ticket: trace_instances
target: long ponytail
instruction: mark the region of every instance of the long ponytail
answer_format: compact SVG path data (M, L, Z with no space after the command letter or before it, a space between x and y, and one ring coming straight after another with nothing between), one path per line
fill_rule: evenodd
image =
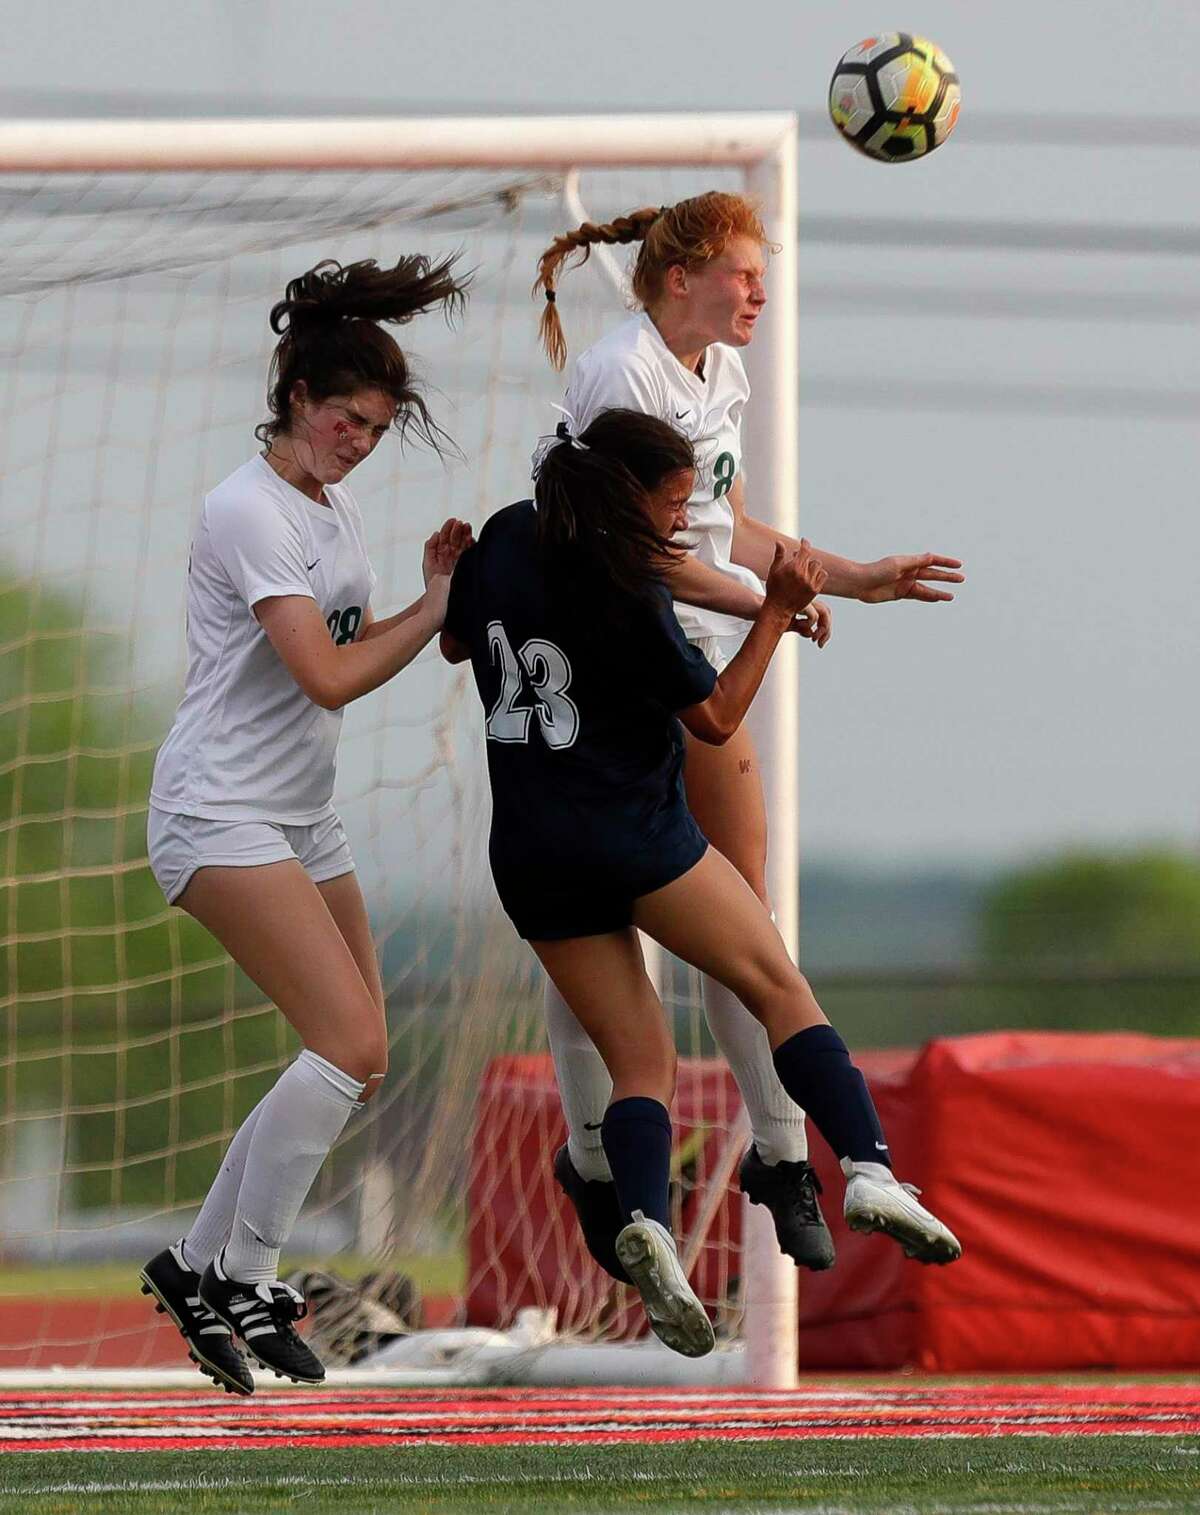
M692 443L667 423L638 411L613 409L601 412L578 438L566 435L542 457L535 483L538 536L549 580L568 596L586 585L600 592L600 608L611 607L624 598L644 599L685 555L686 549L657 533L646 509L647 495L674 473L695 468Z

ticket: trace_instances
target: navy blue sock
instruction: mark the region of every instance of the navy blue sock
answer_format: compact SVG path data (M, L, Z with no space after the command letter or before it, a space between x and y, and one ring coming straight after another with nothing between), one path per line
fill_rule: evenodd
M606 1109L601 1128L602 1144L610 1166L624 1223L629 1223L633 1210L641 1210L647 1219L654 1219L669 1229L669 1193L672 1129L668 1111L662 1103L652 1098L636 1096L615 1101Z
M891 1167L891 1158L873 1101L861 1072L852 1064L848 1050L839 1034L830 1024L818 1024L793 1035L776 1048L772 1057L781 1082L789 1097L806 1111L838 1158L848 1157L855 1162L876 1162Z

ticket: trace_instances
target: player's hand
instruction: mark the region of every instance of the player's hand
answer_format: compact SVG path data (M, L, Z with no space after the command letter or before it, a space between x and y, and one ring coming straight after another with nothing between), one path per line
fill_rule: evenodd
M906 599L929 603L954 600L950 592L931 587L933 583L964 583L960 560L928 552L917 555L896 555L885 557L865 566L865 585L856 596L864 603L881 603Z
M792 616L808 607L823 586L826 578L826 570L813 552L809 541L803 539L798 550L789 550L782 542L776 541L773 561L766 580L764 603L777 609L791 612Z
M802 614L795 617L790 629L803 638L812 640L818 649L826 645L832 633L832 616L830 606L822 600L813 599Z
M424 545L422 568L423 579L427 590L435 576L450 576L461 554L473 543L472 527L467 523L451 518L446 521L439 530L433 533Z

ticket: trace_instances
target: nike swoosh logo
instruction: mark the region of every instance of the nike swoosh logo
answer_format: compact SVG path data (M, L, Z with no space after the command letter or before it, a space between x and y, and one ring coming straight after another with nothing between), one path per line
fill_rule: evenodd
M676 414L675 418L681 420L686 418L690 415L690 411L685 410L684 412L680 412Z
M306 565L307 570L310 571L318 565L321 560L319 558L311 563Z
M875 1146L877 1150L884 1151L888 1151L888 1144L884 1143L875 1142Z
M600 1130L602 1127L602 1123L588 1123L584 1122L584 1130L593 1131Z

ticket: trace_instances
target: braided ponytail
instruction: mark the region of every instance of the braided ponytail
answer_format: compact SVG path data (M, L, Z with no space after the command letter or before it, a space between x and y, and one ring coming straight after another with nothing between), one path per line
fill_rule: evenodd
M576 229L560 235L539 259L539 273L531 291L535 298L540 288L545 294L545 305L539 327L539 335L553 367L557 370L564 368L567 348L556 299L560 265L573 254L578 254L572 267L579 267L588 260L592 246L597 244L620 245L643 241L651 225L662 213L659 208L642 208L603 224L585 222Z
M632 291L638 306L645 308L659 296L667 268L675 264L691 268L720 256L733 236L748 236L775 251L779 249L769 242L755 203L742 196L714 190L667 207L640 209L606 223L587 222L557 238L541 256L538 277L531 292L544 291L546 303L538 331L552 365L560 371L566 363L566 343L557 306L557 288L560 266L573 253L578 253L574 268L587 261L592 244L641 243L632 278Z

